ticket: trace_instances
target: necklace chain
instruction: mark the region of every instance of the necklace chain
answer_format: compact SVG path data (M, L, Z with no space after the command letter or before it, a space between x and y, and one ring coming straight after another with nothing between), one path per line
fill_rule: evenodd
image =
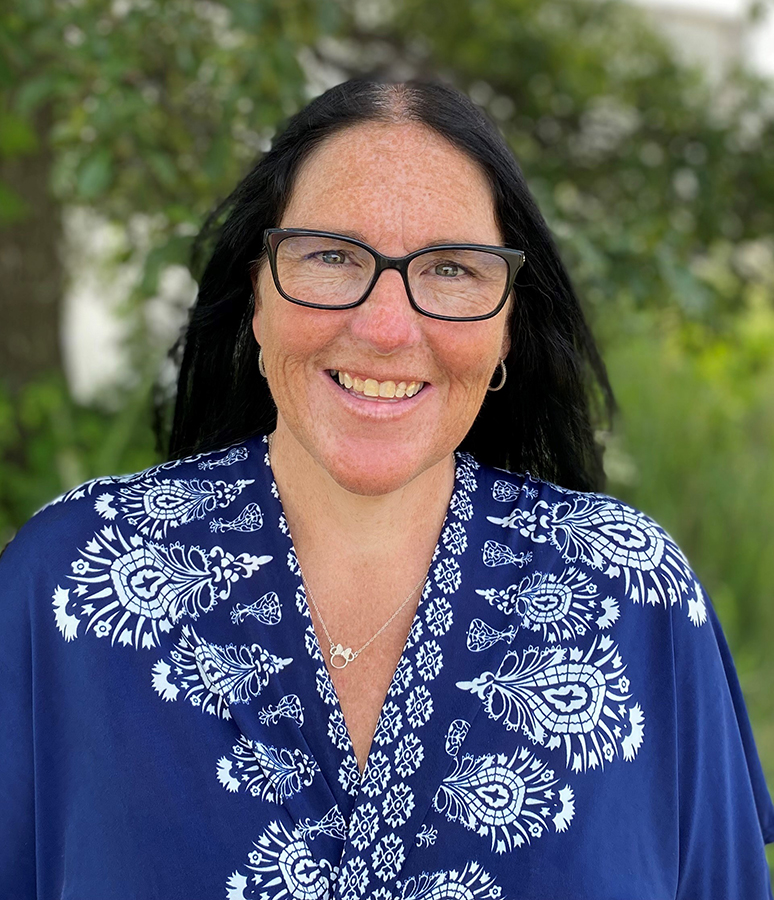
M409 602L419 588L423 586L427 579L427 573L425 573L418 583L414 586L408 595L387 620L358 650L353 651L351 647L345 647L340 643L336 643L331 636L318 606L299 566L302 581L307 595L317 615L330 646L330 663L334 668L343 669L357 658L393 621ZM337 660L344 660L338 663Z
M337 669L343 669L352 662L379 637L405 607L419 588L424 586L429 573L429 569L412 589L408 595L387 620L372 636L367 642L354 652L351 647L345 647L340 643L336 643L331 636L323 617L305 578L299 562L299 571L306 594L319 620L329 645L330 664ZM269 464L271 464L271 450L273 434L269 434L267 438Z

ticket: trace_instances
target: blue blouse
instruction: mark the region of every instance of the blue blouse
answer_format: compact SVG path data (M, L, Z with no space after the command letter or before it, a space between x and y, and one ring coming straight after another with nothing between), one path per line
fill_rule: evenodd
M468 455L458 454L455 487L425 589L381 713L364 775L360 775L346 726L311 623L294 550L262 438L229 449L157 466L135 476L94 480L56 500L22 529L0 561L0 897L81 900L443 900L764 900L771 897L763 841L774 841L774 816L731 660L713 610L679 549L654 522L621 502L481 466Z

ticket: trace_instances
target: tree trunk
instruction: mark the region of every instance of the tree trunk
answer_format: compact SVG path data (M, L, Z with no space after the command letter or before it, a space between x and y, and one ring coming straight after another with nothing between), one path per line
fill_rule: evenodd
M23 218L0 228L0 382L16 394L23 386L41 375L61 370L60 327L61 305L64 282L64 269L59 254L61 239L61 209L49 188L52 156L48 141L51 117L46 109L37 116L36 131L41 138L40 145L35 153L13 159L0 159L0 179L21 197L27 209Z

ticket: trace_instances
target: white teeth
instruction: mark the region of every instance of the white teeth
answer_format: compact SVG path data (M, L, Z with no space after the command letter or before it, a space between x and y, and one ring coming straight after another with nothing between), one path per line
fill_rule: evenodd
M363 379L349 375L349 373L339 370L330 370L330 374L345 388L370 398L394 399L409 398L414 396L423 388L425 383L420 381L403 381L397 382L390 380L380 382L372 378Z

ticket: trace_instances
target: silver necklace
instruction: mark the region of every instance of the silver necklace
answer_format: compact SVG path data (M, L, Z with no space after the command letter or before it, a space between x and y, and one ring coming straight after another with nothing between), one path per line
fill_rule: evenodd
M409 602L420 587L424 586L429 573L429 569L412 589L405 599L387 620L370 639L357 650L353 651L351 647L345 647L340 643L334 642L325 623L322 615L304 576L299 563L299 571L305 591L319 619L325 635L329 643L330 664L333 668L343 669L352 662L386 629ZM273 433L267 436L269 463L271 466L271 452Z
M368 641L355 651L350 647L345 647L340 643L336 643L331 636L322 615L302 572L301 578L307 595L316 613L329 644L330 663L333 668L343 669L357 658L393 621L412 598L418 589L424 585L428 577L427 572L412 589L405 599L392 614L389 618Z

